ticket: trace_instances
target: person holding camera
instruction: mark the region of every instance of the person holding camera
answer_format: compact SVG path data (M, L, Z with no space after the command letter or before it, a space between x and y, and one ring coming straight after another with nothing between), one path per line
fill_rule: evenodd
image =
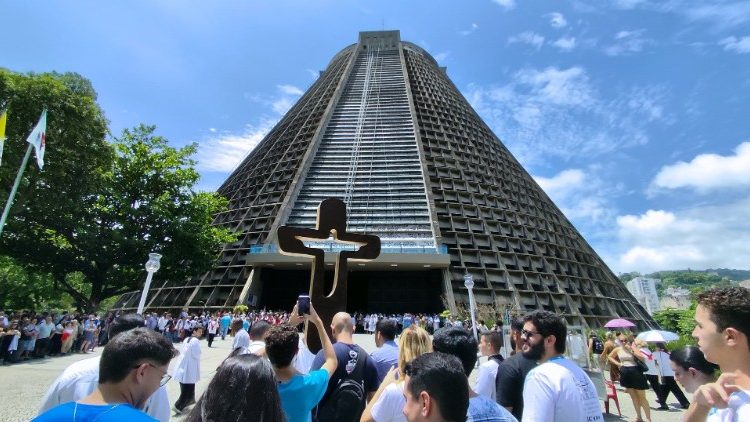
M323 396L328 386L328 382L338 365L338 361L332 344L326 333L323 323L312 305L308 301L302 314L299 305L295 305L287 325L274 326L269 329L265 338L265 352L272 365L274 371L279 382L277 386L282 406L287 422L305 422L311 420L311 411L316 406ZM312 371L304 375L300 374L292 363L295 356L298 352L299 336L297 326L306 320L314 324L318 332L323 349L325 360L320 369Z

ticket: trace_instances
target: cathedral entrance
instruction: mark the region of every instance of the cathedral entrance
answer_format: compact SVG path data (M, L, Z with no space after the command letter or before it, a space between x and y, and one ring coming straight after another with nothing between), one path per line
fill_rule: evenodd
M406 313L439 313L444 309L440 298L442 291L442 275L440 269L424 271L350 271L348 281L347 312ZM298 296L309 292L309 270L280 270L264 268L261 273L262 291L259 307L271 310L291 310ZM333 271L326 271L326 289L330 291L333 278Z

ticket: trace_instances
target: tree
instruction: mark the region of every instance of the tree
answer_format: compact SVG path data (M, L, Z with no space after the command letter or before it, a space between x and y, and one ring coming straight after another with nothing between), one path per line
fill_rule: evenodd
M0 243L1 253L15 258L15 263L23 265L27 274L49 274L56 289L69 273L60 267L34 266L39 262L44 263L44 259L28 260L23 256L44 255L49 259L55 259L58 247L36 242L37 238L51 237L69 231L78 219L77 214L101 184L100 174L110 165L114 157L112 147L104 140L108 124L95 100L95 93L84 88L90 85L88 81L76 74L20 74L0 69L0 106L8 108L7 137L0 174L0 200L5 202L27 146L25 139L35 124L44 108L48 108L47 133L47 149L44 171L40 171L32 160L26 170Z
M154 135L154 127L141 126L124 132L121 138L106 142L106 122L94 99L96 95L89 83L76 75L20 75L0 70L0 98L10 98L9 143L14 146L9 162L19 162L23 138L35 123L42 106L48 107L48 153L44 172L28 171L1 242L4 253L31 270L50 274L55 285L71 295L82 310L94 310L102 300L140 287L145 276L143 265L149 252L155 251L163 254L160 278L178 280L206 271L215 259L218 247L235 239L227 230L212 226L213 215L227 208L227 201L214 193L195 192L193 188L199 177L191 157L196 151L195 145L177 149L170 147L166 139ZM8 166L4 166L1 183L6 195L10 187ZM71 274L81 274L84 283L72 283Z
M0 309L10 309L14 310L25 309L69 309L72 305L72 298L54 287L54 281L50 275L31 272L28 271L8 257L0 256L0 295Z

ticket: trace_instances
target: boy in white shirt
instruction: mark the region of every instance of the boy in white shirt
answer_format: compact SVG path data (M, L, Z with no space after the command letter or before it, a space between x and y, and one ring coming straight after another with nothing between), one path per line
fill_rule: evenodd
M478 374L474 390L477 394L482 395L494 401L496 400L496 378L499 366L503 359L500 354L500 350L502 346L502 336L500 332L494 331L486 331L481 334L479 346L479 350L482 356L489 356L488 360L480 365L478 369Z
M704 354L707 361L718 364L723 373L716 382L702 385L694 393L693 400L683 420L687 422L701 421L716 422L750 420L750 290L740 287L710 289L698 295L695 318L696 326L692 334L697 339L699 348Z

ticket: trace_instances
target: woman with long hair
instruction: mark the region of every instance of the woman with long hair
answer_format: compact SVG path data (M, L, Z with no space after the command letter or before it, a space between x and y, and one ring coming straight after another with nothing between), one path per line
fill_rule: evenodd
M398 367L390 370L364 411L360 420L362 422L375 421L379 422L390 421L406 421L402 411L405 401L403 390L405 369L406 365L418 356L432 351L432 343L427 331L416 325L412 325L402 331L399 341Z
M692 394L699 387L704 384L716 381L716 373L719 369L718 365L708 362L701 351L697 346L685 346L685 347L672 351L670 355L670 364L673 371L675 380L684 387L687 392Z
M285 420L277 388L277 380L270 362L266 359L253 354L246 354L227 358L219 368L206 390L188 416L185 422L242 422L246 421L273 422Z
M636 422L642 422L642 410L645 415L647 422L651 421L649 404L645 394L649 387L646 377L638 366L636 359L645 363L645 357L635 344L632 335L627 335L621 334L619 338L621 345L615 348L608 356L610 364L618 367L620 371L620 384L630 396L636 412L637 417Z

